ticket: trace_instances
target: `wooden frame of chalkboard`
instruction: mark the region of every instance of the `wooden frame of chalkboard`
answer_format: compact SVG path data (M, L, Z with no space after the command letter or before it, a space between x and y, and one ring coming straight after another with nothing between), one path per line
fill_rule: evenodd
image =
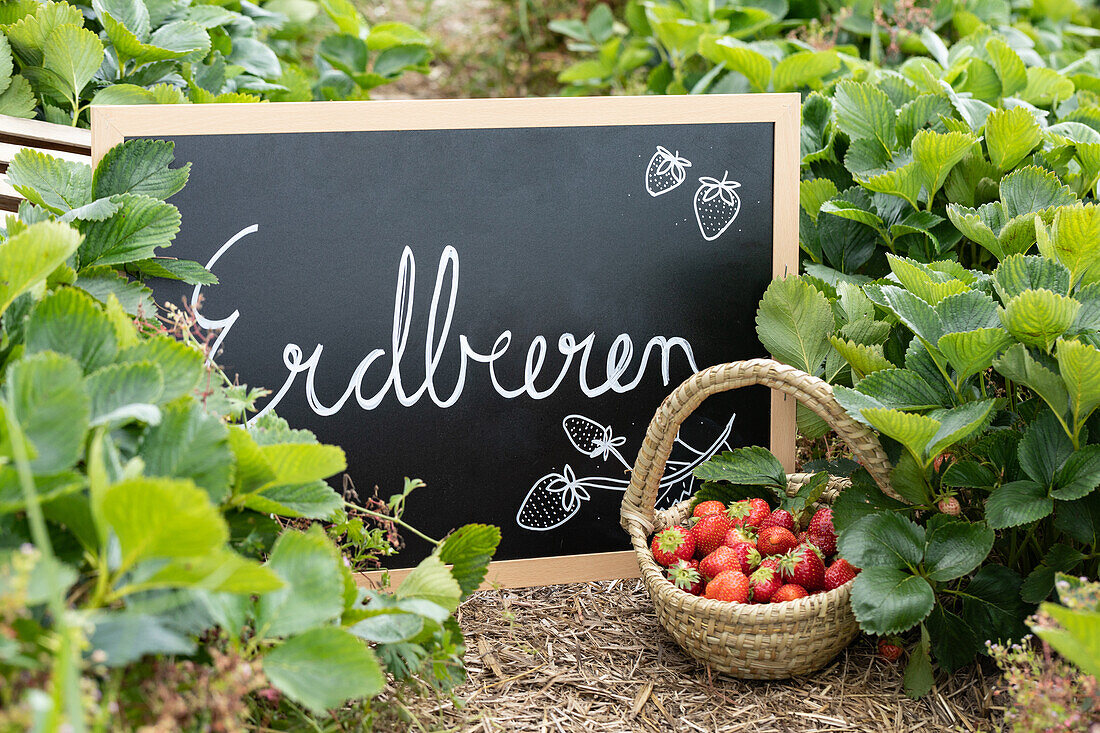
M441 130L759 123L772 123L774 140L772 273L776 278L798 271L799 150L800 98L799 94L755 94L676 97L634 97L438 100L255 104L228 104L92 107L92 157L97 163L110 148L128 138L240 134ZM497 561L492 564L485 583L513 587L634 577L639 573L632 550ZM773 393L771 400L770 448L789 470L793 470L795 443L795 402L783 394ZM361 574L360 583L375 583L379 572ZM407 570L390 570L392 582L400 582ZM290 169L296 162L288 159L284 164Z

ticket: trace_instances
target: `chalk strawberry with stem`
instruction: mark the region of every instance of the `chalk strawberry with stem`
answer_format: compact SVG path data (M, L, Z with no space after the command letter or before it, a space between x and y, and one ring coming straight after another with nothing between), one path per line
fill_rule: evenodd
M713 241L723 234L737 217L741 203L736 191L742 184L728 179L726 170L721 181L710 177L699 177L700 185L695 194L694 207L698 224L705 240Z
M654 197L660 196L673 190L684 182L686 175L685 169L692 166L690 161L680 156L678 151L673 153L661 146L657 146L656 151L651 158L647 167L645 180L647 192Z

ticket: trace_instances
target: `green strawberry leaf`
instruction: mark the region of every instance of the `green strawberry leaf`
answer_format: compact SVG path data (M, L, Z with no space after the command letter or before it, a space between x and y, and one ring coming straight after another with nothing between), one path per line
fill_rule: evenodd
M983 524L973 524L963 519L950 517L943 514L936 514L928 521L924 559L924 565L929 581L938 582L956 579L973 571L984 561L993 547L994 531Z
M935 593L925 579L891 567L864 567L853 583L851 598L852 609L861 629L867 633L883 635L901 633L920 623L932 610L935 604Z

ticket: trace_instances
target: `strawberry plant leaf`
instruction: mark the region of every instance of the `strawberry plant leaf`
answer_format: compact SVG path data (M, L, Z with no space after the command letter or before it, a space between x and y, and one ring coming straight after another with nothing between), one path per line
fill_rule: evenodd
M160 335L147 338L120 351L116 359L117 363L154 362L160 368L163 381L163 389L160 397L161 401L170 401L190 393L198 387L205 374L202 352L166 335Z
M918 176L929 200L933 199L944 183L950 170L963 159L979 138L973 134L961 132L938 133L930 129L923 129L916 133L912 141L912 157L918 168Z
M719 453L693 470L693 474L696 478L708 481L727 481L733 484L769 486L780 492L784 492L787 484L786 473L781 463L768 449L757 446L753 446Z
M899 569L916 567L923 559L925 543L925 528L896 513L890 512L878 512L860 518L844 530L839 538L838 553L856 567L865 568L878 567Z
M313 525L305 532L290 530L284 532L275 543L265 566L275 572L286 584L283 588L260 596L255 608L255 627L257 637L267 639L293 635L327 623L339 616L343 610L343 582L340 554L319 525Z
M986 121L985 138L990 160L1000 173L1012 170L1042 142L1041 128L1033 115L1021 106L1007 109L997 109L990 114Z
M1009 380L1028 387L1041 397L1048 404L1065 428L1069 414L1069 394L1062 378L1032 358L1023 344L1015 344L1007 349L1001 356L994 360L994 368Z
M1045 487L1033 481L1024 480L1007 483L994 490L986 501L986 520L992 529L1002 529L1029 524L1050 515L1054 508L1054 500L1050 498Z
M266 459L260 448L246 429L240 426L230 426L228 440L235 459L234 481L232 491L233 496L251 493L273 483L276 478L275 472Z
M885 93L872 84L844 79L836 85L833 98L836 122L840 130L853 140L862 139L875 139L887 150L892 150L896 140L894 107Z
M807 51L795 53L785 57L775 66L772 77L772 81L775 91L794 91L807 87L819 87L822 80L840 68L840 60L835 50Z
M257 512L291 518L306 518L331 521L335 513L344 507L344 499L322 480L306 483L274 486L246 495L244 502L245 506Z
M1054 588L1056 572L1070 572L1086 558L1079 550L1062 543L1056 543L1049 548L1043 558L1042 563L1034 568L1024 580L1021 586L1021 599L1026 603L1038 603L1048 598Z
M92 201L90 188L91 178L91 167L85 164L63 160L29 148L21 148L11 159L7 172L10 184L29 201L43 207L58 215L83 206Z
M1006 221L1017 217L1046 211L1054 207L1071 205L1077 203L1077 197L1067 186L1063 185L1054 173L1032 166L1016 169L1001 180L1000 189Z
M884 355L882 344L867 345L831 336L830 343L852 368L855 379L862 379L868 375L880 370L893 368L894 366Z
M188 479L207 492L212 502L221 503L229 494L234 462L228 439L228 428L215 416L206 414L199 403L188 398L169 404L162 409L160 423L146 429L141 445L146 475Z
M1100 483L1100 445L1088 445L1072 453L1054 476L1053 487L1050 494L1053 498L1065 501L1070 501L1082 498L1093 492Z
M728 506L733 503L745 499L760 498L766 501L772 509L779 507L779 501L775 491L759 485L743 484L732 484L721 481L707 481L702 484L693 495L691 500L693 509L700 502L710 500L717 500Z
M928 344L935 345L945 332L942 320L935 309L925 301L904 289L892 285L882 286L881 291L888 308L916 335Z
M114 330L107 316L93 299L82 291L74 288L62 288L50 294L38 302L27 321L25 341L26 353L32 354L44 351L52 351L73 356L86 374L114 362L118 349Z
M139 562L155 558L191 558L205 555L224 545L228 537L228 530L220 512L210 501L208 495L188 480L157 478L133 478L111 485L96 499L94 509L110 527L118 538L120 548L119 575Z
M138 579L117 591L117 595L127 595L154 589L177 588L201 589L219 593L252 594L268 593L282 587L283 583L276 574L256 561L245 558L228 549L223 549L197 557L177 558L162 566L150 575Z
M962 600L961 616L974 631L978 638L995 642L1010 641L1020 638L1027 632L1023 622L1026 612L1020 597L1021 577L1014 571L998 564L987 564L981 568L961 594Z
M949 333L944 335L937 344L939 351L943 353L954 370L960 382L989 368L1000 353L1014 342L1010 334L1002 328L982 328L970 331Z
M1000 326L996 304L987 293L977 290L970 290L962 293L946 295L935 307L935 311L943 327L944 333L964 332L984 328L996 328Z
M1055 415L1050 410L1043 410L1029 425L1018 445L1018 458L1020 466L1031 480L1049 488L1053 483L1054 477L1074 452L1072 443L1059 424Z
M1045 602L1040 609L1054 619L1056 625L1035 627L1036 633L1061 655L1072 662L1085 674L1094 675L1100 674L1100 648L1095 631L1100 618L1100 614L1090 608L1067 608L1061 605Z
M43 65L46 70L53 72L54 77L60 84L55 83L58 89L72 105L74 100L79 100L83 90L91 80L103 61L105 47L94 32L82 27L82 25L63 25L56 28L51 32L43 47Z
M101 611L90 614L89 623L94 629L88 641L93 650L101 651L105 657L104 664L109 667L120 667L137 661L147 654L170 654L189 655L195 653L196 643L186 634L172 628L162 616L124 611Z
M902 453L891 471L890 482L892 487L897 494L910 503L919 506L927 506L933 503L932 489L929 480L929 472L912 454L906 451Z
M856 386L856 390L873 397L884 407L902 410L925 410L944 406L941 394L935 390L916 372L907 369L889 368L876 371L860 381Z
M1019 97L1030 104L1041 107L1047 107L1067 99L1073 95L1075 88L1073 82L1053 69L1034 66L1027 68L1027 86L1020 92Z
M954 444L967 440L984 429L992 418L996 401L991 399L973 401L951 409L937 409L928 413L928 417L940 422L940 426L933 438L927 452L929 458L938 455Z
M43 505L53 499L67 496L84 488L84 479L78 474L70 470L58 474L34 476L35 491ZM17 472L11 465L0 467L0 514L25 510L26 503ZM0 418L3 418L3 406L0 402ZM57 522L56 518L47 513L47 517ZM72 530L74 525L64 522Z
M1068 331L1076 320L1081 304L1072 298L1044 289L1024 291L1010 301L1000 313L1001 320L1007 330L1021 343L1048 351L1057 339Z
M1045 257L1059 262L1070 270L1073 285L1096 282L1100 277L1100 208L1092 204L1078 204L1060 208L1056 211L1049 231L1040 222L1036 222L1036 233L1039 252Z
M906 666L903 683L906 694L913 699L917 699L927 694L933 688L934 678L930 655L930 642L929 633L924 624L921 624L920 639L915 648L911 651L909 660Z
M26 438L32 445L31 468L35 474L57 474L73 466L82 454L85 435L89 425L90 401L84 387L80 365L71 357L50 352L44 352L22 358L9 366L6 375L6 408L19 423Z
M655 25L655 31L674 34L673 48L687 41L678 40L684 33L693 31L697 27L701 32L695 35L698 40L698 53L714 63L724 63L726 67L745 76L753 91L762 92L768 89L772 75L772 64L765 56L746 44L730 36L719 36L703 35L699 37L706 26L693 24L689 26L679 23L665 23Z
M263 672L272 684L291 699L318 714L343 705L346 701L375 695L385 686L385 676L374 654L366 644L347 631L336 627L311 628L274 647L263 656Z
M1046 257L1016 255L1007 257L999 263L993 274L994 285L1002 301L1007 302L1028 290L1047 290L1066 297L1070 294L1070 271L1058 262Z
M803 210L813 219L817 219L822 204L837 195L838 191L836 185L830 180L826 178L800 181L800 204Z
M1001 82L1001 94L1005 97L1010 97L1025 89L1028 83L1027 71L1024 63L1019 56L1005 41L998 37L993 37L986 41L985 48Z
M96 264L105 265L124 264L131 261L153 257L156 249L168 247L179 230L180 212L172 205L144 195L122 194L112 198L119 206L118 212L104 221L82 222L81 229L85 238L79 249L81 268Z
M462 596L462 591L456 579L436 555L430 555L419 563L405 578L395 592L395 597L399 600L415 599L429 601L452 612L456 609Z
M931 650L937 662L942 668L951 673L972 662L977 654L984 648L983 642L978 639L974 631L962 617L944 608L942 604L938 603L925 621L931 643Z
M951 463L941 478L941 484L948 487L963 488L991 488L997 483L998 477L990 468L973 460L964 460Z
M169 168L174 159L174 142L144 139L131 139L113 147L104 156L96 168L92 178L92 196L96 199L108 198L118 194L137 194L165 200L181 190L188 180L191 164L187 163L177 168Z
M936 514L928 521L924 565L929 581L938 582L956 579L973 571L984 561L993 547L994 531L983 524L974 524L962 519L942 514Z
M1074 434L1079 433L1086 420L1100 404L1100 350L1093 345L1074 340L1058 342L1055 354L1062 380L1066 387L1073 421L1072 425Z
M852 610L862 630L867 633L883 635L901 633L913 627L927 617L935 604L935 595L931 587L925 579L892 567L864 567L853 583L851 595Z
M449 535L439 548L438 554L441 561L451 566L451 572L463 592L460 600L464 600L481 585L487 571L489 563L500 541L501 533L498 527L480 524L469 524L459 528Z
M861 409L860 413L866 422L881 433L896 440L908 449L914 457L922 461L926 458L927 448L940 431L941 423L933 417L893 409L872 407Z
M113 295L128 315L133 316L141 315L147 317L156 312L151 291L139 282L128 278L111 267L103 266L83 268L78 274L75 286L85 291L101 302L107 302Z
M159 365L149 361L121 364L111 364L92 373L85 380L86 389L91 401L91 426L122 423L134 420L154 424L160 421L160 411L157 406L163 392L163 377Z
M1054 525L1058 530L1083 543L1094 545L1100 540L1100 492L1093 492L1082 499L1068 502L1060 501L1056 502Z
M260 445L260 451L268 465L276 473L274 483L283 484L298 484L322 480L346 469L346 458L343 450L337 446L314 443L279 443L271 445Z

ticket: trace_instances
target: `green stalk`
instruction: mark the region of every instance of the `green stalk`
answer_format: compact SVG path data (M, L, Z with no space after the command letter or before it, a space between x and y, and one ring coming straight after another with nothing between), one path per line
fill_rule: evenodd
M79 733L85 729L77 675L76 648L72 641L74 630L68 626L64 590L49 594L48 605L60 643L51 675L53 704L48 729L55 730L60 727L59 713L62 705L68 718L69 730ZM43 572L50 589L57 589L57 573L58 561L54 553L37 492L35 487L21 427L15 420L11 409L5 405L2 411L10 439L15 466L26 505L26 513L32 537L44 560Z
M433 545L438 546L442 544L442 540L436 540L430 537L404 522L401 519L363 508L350 502L344 501L345 507L350 507L356 511L383 521L392 522Z

